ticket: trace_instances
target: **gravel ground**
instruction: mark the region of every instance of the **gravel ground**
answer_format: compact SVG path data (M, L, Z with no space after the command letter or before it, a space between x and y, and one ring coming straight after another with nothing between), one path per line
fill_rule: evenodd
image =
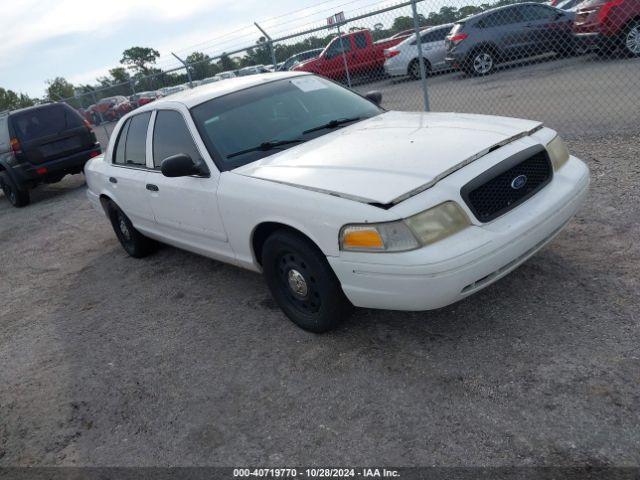
M119 245L106 219L89 208L81 175L35 190L31 207L14 209L0 196L0 294L3 301L0 311L0 465L345 465L638 465L640 461L640 353L640 282L639 131L622 134L571 140L572 150L590 164L593 182L588 202L568 228L549 246L509 276L458 304L434 312L412 313L360 310L339 331L319 336L300 331L277 310L260 276L169 247L144 260L129 259Z

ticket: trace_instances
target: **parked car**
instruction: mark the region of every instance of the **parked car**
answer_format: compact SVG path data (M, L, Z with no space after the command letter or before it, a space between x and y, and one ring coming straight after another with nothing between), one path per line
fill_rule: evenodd
M209 77L204 79L199 82L199 85L204 85L215 82L220 81L220 78L213 76L214 77Z
M136 108L142 106L146 104L154 101L163 96L159 91L146 91L144 92L136 93L130 97L130 101Z
M255 66L250 66L239 69L237 75L238 76L242 77L243 76L253 75L263 73L267 73L270 71L266 69L264 65L253 65Z
M134 109L134 107L128 99L124 96L113 96L104 98L98 101L96 105L95 110L100 113L105 121L113 121L117 120Z
M640 0L588 0L579 5L575 21L574 30L582 46L594 47L597 51L606 54L619 49L632 56L640 56Z
M18 110L0 115L0 185L5 195L13 206L20 207L27 205L30 201L29 190L42 183L57 183L67 174L81 173L86 162L101 153L101 148L89 123L75 109L64 103L52 103Z
M426 310L448 305L484 288L516 268L546 244L564 227L584 200L590 177L585 163L570 155L557 133L536 121L468 114L385 111L379 107L380 92L362 96L322 77L290 72L279 72L229 80L151 103L128 115L115 128L105 155L91 161L86 168L88 197L93 206L107 215L122 246L134 258L152 253L156 240L262 273L273 296L286 315L300 327L316 332L328 331L347 316L352 306L405 310Z
M236 73L233 71L225 71L215 75L215 77L219 79L219 80L223 80L237 77Z
M499 63L533 56L549 52L555 52L563 55L572 53L575 48L572 26L576 14L549 6L529 2L493 9L467 18L456 23L446 40L447 46L447 61L452 67L461 69L470 74L477 75L485 75L493 72Z
M190 89L188 85L182 84L183 85L179 85L168 87L164 87L160 89L159 90L159 91L163 97L170 95Z
M290 57L278 67L278 71L286 71L290 70L295 66L304 61L312 59L317 58L323 50L323 47L318 49L313 49L298 53Z
M415 33L415 29L411 28L413 29L408 29L398 32L390 37L388 38L392 39L396 39L398 38L405 39ZM419 28L421 31L429 28L433 28L430 26L423 26Z
M384 55L386 59L384 66L385 72L391 76L403 76L408 75L414 79L420 78L420 67L418 57L417 44L415 34L392 48L384 50ZM422 53L425 60L426 73L429 73L451 68L449 64L445 61L446 51L445 39L451 30L454 24L449 24L427 29L420 33Z
M374 42L370 30L363 29L334 38L317 58L303 62L293 67L292 70L310 72L337 80L342 80L346 78L345 59L350 75L359 74L372 74L381 72L385 61L384 50L393 47L406 38L400 37L393 39L385 39Z

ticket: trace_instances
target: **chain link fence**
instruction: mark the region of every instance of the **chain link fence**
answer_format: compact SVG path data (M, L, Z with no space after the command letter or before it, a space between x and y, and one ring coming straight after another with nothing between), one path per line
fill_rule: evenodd
M314 24L299 32L268 31L256 24L262 36L254 45L217 54L189 64L176 56L181 66L171 70L134 76L127 82L77 93L76 97L63 100L82 112L91 123L104 125L108 136L113 121L140 105L185 89L234 77L273 71L305 71L328 77L362 93L377 89L383 96L382 104L386 109L471 112L537 119L567 135L600 134L637 127L640 107L640 2L636 0L554 0L555 6L541 3L504 0L482 3L472 0L418 0L378 3L370 7L334 12L323 24Z

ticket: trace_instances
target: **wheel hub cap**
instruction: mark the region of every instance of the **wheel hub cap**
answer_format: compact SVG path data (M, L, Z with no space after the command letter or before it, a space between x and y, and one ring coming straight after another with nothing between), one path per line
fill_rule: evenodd
M308 286L306 281L303 275L298 271L294 269L290 269L287 275L288 283L289 287L293 293L297 296L301 298L305 298L308 293Z
M119 221L119 227L124 237L128 240L130 240L130 233L128 228L122 216L120 216Z
M491 69L492 65L492 60L491 56L485 53L477 56L474 60L474 67L477 72L481 73L485 73Z

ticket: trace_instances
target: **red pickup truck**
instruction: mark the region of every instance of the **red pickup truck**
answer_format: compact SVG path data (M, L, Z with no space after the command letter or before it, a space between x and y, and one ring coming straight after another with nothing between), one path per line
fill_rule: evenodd
M334 38L325 48L319 57L301 63L294 67L293 70L310 72L324 76L332 79L339 80L346 78L345 61L342 54L344 49L347 67L350 75L359 74L370 74L382 72L385 59L384 50L393 47L409 36L409 34L390 39L385 39L374 42L370 30L363 29Z

